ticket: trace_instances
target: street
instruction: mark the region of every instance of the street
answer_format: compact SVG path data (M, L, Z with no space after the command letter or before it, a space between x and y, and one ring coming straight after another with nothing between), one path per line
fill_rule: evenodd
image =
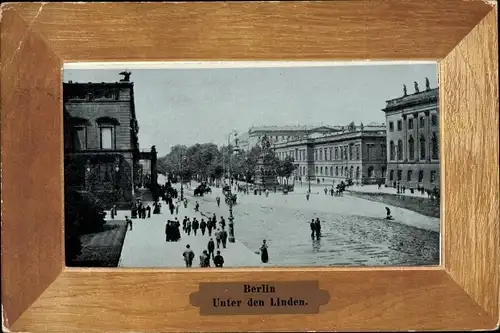
M295 192L284 195L280 193L270 193L268 197L251 194L247 195L238 193L238 203L234 206L235 228L235 238L253 251L257 251L265 238L269 246L270 263L274 266L334 266L427 265L435 265L439 263L439 219L429 217L407 210L390 206L394 221L385 220L385 205L347 195L340 197L325 196L319 187L317 192L313 192L309 201L304 197L308 187L298 185ZM191 191L185 189L184 194L192 206L196 200L200 203L200 211L210 216L214 213L218 216L228 217L228 206L222 201L219 208L214 201L217 195L221 196L220 189L212 188L212 193L201 197L193 197ZM317 216L322 223L322 238L318 241L312 241L310 235L309 221Z

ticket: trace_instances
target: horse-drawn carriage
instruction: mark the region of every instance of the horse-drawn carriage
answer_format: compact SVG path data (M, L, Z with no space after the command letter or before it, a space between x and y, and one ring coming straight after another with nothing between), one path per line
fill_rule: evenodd
M211 189L210 187L203 183L199 185L194 189L194 196L202 196L207 193L211 193Z
M231 200L233 205L237 203L237 194L235 194L231 192L231 196L230 193L230 188L227 184L226 186L224 186L222 190L225 197L225 203L229 205Z

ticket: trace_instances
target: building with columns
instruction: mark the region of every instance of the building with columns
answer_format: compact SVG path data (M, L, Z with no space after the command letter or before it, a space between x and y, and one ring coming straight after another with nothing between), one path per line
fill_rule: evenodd
M399 185L408 188L424 187L426 189L439 188L440 180L439 133L439 88L431 88L427 77L425 90L420 91L418 83L414 81L414 94L408 94L406 86L403 87L403 96L394 99L388 100L386 106L382 111L385 112L387 131L387 173L386 185L395 187Z
M309 179L316 182L331 184L333 181L338 182L342 180L352 179L354 183L373 184L385 182L386 172L386 140L385 125L373 123L367 125L351 123L347 126L340 126L334 130L317 132L311 131L306 138L281 142L276 142L273 146L275 152L279 159L283 160L288 156L292 157L296 166L295 178L305 181Z

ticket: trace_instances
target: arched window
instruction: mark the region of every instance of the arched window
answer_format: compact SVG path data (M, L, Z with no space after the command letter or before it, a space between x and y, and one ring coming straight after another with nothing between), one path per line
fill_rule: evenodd
M409 148L409 158L410 160L414 160L415 158L415 153L414 140L412 136L410 134L410 137L408 141Z
M360 177L360 169L359 165L356 169L356 179L359 179Z
M320 175L323 175L323 167L320 167Z
M318 168L316 165L315 169L315 173L318 174Z
M426 147L426 141L424 136L422 135L420 139L420 158L421 160L425 160L426 156L426 150L425 145Z
M436 137L436 133L433 133L432 140L432 159L438 159L439 157L439 151L438 138Z
M403 144L401 140L398 140L398 145L397 150L398 148L397 155L398 160L403 160Z
M341 167L340 171L340 175L343 176L344 173L343 172L344 168Z
M338 165L335 169L335 176L338 176L339 174Z
M373 166L369 166L368 171L368 178L373 178L374 174L374 168Z
M334 176L333 167L332 165L330 168L330 175L333 176Z
M390 141L390 160L395 160L395 146L393 141Z
M354 167L352 166L351 165L349 173L349 177L352 179L354 175Z

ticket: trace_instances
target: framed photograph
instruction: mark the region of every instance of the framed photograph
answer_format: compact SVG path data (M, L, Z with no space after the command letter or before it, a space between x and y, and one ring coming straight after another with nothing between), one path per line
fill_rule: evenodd
M500 264L498 63L497 4L483 1L369 1L157 3L19 3L2 5L2 150L2 318L4 330L37 332L224 331L356 331L461 330L494 329L499 325Z

